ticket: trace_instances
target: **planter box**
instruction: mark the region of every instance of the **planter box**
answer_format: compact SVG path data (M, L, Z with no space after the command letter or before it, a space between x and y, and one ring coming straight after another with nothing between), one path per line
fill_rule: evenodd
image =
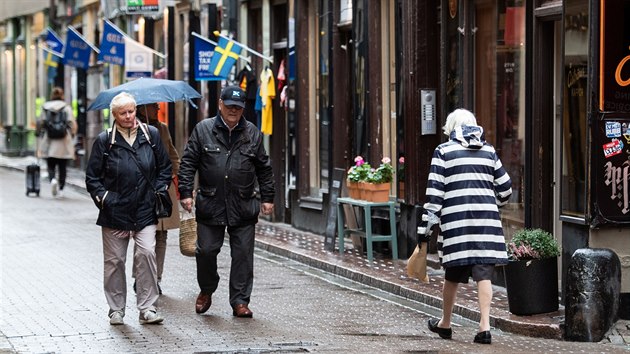
M348 195L349 197L355 199L361 199L359 183L357 182L352 182L348 180L347 179L347 183Z
M362 185L364 189L363 192L363 197L362 199L373 202L385 202L389 201L389 192L391 183L383 183L377 184L369 183L365 183Z
M557 311L559 307L558 294L558 264L557 257L538 260L511 261L505 268L505 276L508 299L509 311L516 315L532 315Z

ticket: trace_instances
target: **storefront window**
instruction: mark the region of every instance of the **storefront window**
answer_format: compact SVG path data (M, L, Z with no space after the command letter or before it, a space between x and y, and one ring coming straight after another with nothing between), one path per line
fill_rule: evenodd
M494 112L492 122L485 123L487 140L495 146L505 168L512 180L512 195L508 204L501 212L506 235L525 226L524 217L524 195L529 192L524 190L525 154L525 45L525 1L508 0L497 3L497 11L499 18L494 21L496 28L495 38L482 46L477 45L478 55L478 83L484 83L483 75L484 65L489 65L495 73L494 81L486 84L493 85L496 90L478 86L476 105L479 116L484 117L487 112ZM480 15L487 21L492 21L489 7ZM494 95L487 97L481 97L484 93L495 91Z
M588 36L588 1L582 0L570 0L565 2L565 20L564 78L563 93L562 152L561 213L565 216L583 217L585 213L586 189L586 130L587 96Z

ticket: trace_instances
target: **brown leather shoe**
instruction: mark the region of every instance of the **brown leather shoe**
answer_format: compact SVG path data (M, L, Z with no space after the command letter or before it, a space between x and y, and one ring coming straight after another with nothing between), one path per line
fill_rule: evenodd
M247 304L237 304L233 309L233 316L235 316L241 318L250 318L253 316L253 312L249 309Z
M210 307L212 303L211 294L206 294L202 292L200 292L196 300L196 302L195 309L197 314L205 313Z

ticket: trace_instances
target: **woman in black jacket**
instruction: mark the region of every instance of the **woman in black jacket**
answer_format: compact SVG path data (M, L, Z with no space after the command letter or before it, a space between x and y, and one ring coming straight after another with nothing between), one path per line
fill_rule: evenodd
M110 325L122 325L125 312L127 290L126 285L125 263L129 239L133 238L135 242L133 264L137 282L137 307L140 313L139 319L141 324L162 322L163 318L157 314L154 304L158 298L157 270L155 250L155 239L157 219L155 212L155 191L166 191L171 181L171 163L160 139L157 129L142 123L136 119L136 102L133 96L123 92L112 99L110 110L115 120L112 128L100 133L93 145L86 172L86 187L96 205L100 209L96 224L102 227L104 262L104 288L109 307Z

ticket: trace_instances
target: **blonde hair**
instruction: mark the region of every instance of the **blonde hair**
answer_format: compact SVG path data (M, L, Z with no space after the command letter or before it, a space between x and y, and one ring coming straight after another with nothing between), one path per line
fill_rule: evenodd
M117 112L118 109L125 106L131 105L136 106L136 101L134 97L130 94L126 92L121 92L112 99L110 105L110 111L113 112Z
M457 127L465 125L477 125L476 119L473 113L465 109L456 109L447 116L446 123L442 128L443 132L446 136L450 136L450 133Z

